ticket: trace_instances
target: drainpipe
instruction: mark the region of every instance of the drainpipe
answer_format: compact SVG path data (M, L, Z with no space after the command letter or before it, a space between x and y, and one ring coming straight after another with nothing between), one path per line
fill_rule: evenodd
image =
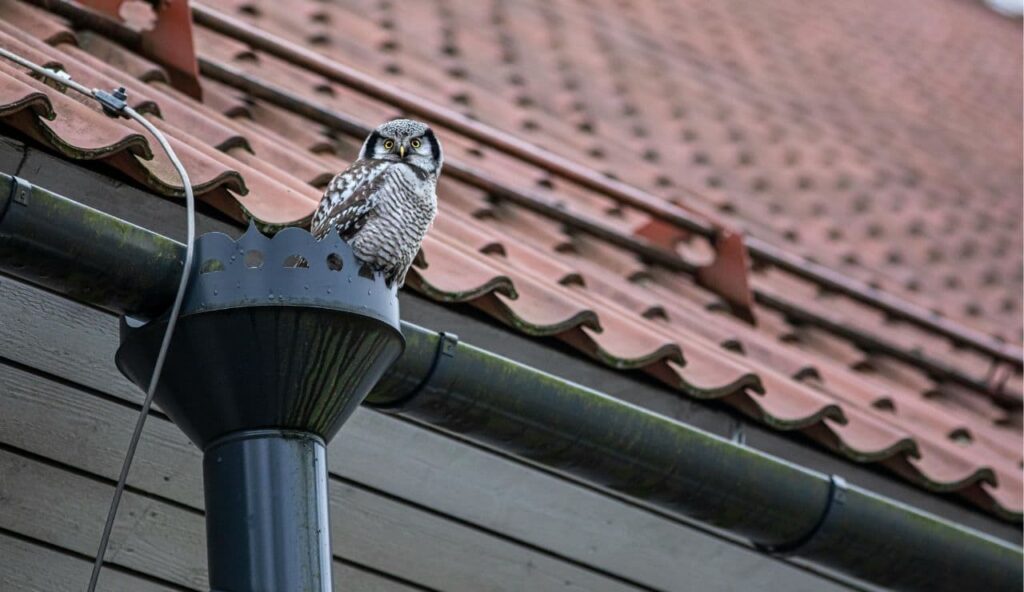
M363 274L349 245L334 234L318 241L303 229L288 228L269 239L252 226L238 241L218 232L201 236L196 243L195 266L154 401L203 452L204 483L210 584L213 590L267 592L286 590L330 592L331 570L325 447L392 363L401 355L405 344L400 330L396 289L387 287L381 274ZM148 385L166 325L165 316L150 318L122 317L122 343L115 357L119 369L140 388Z
M196 264L154 401L204 453L203 464L210 586L215 590L264 591L294 590L330 592L331 569L325 448L388 367L401 355L405 343L399 329L397 290L387 287L382 277L363 275L350 247L335 234L318 242L303 229L288 228L269 239L253 226L237 241L221 233L209 233L196 240ZM148 385L167 321L159 315L151 319L124 317L121 324L122 344L115 357L119 369L138 386Z
M290 590L330 592L332 580L325 447L389 366L402 354L404 343L399 324L397 294L379 276L365 277L349 246L336 235L317 241L305 230L288 228L269 240L252 226L238 241L216 232L197 239L194 271L154 400L203 453L209 579L212 590L267 592ZM136 385L147 387L167 322L164 312L171 302L184 257L181 245L5 175L0 175L0 258L4 272L86 302L130 314L121 320L122 344L115 357L119 369Z
M463 343L453 337L401 323L407 349L398 361L385 373L364 404L454 432L678 514L742 536L766 553L799 558L874 585L897 590L1020 590L1024 579L1021 548L843 482L843 478L802 468ZM0 221L0 271L64 294L92 294L92 304L123 314L122 302L167 303L174 294L173 272L162 286L163 269L173 270L175 242L32 186L30 206L19 209L12 203ZM133 276L115 270L127 266L139 267L146 294L133 296ZM124 279L127 283L97 285L93 271L110 281ZM5 193L4 177L0 176L0 213ZM111 250L108 244L121 244L126 251ZM44 278L35 269L51 270Z

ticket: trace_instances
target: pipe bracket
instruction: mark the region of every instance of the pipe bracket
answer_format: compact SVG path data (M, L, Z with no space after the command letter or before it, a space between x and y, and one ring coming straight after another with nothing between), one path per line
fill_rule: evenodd
M454 360L459 340L458 334L441 331L438 335L437 343L430 367L418 384L407 393L389 402L381 404L374 403L373 407L384 410L400 408L417 397L430 386L438 372L442 367Z
M12 189L12 202L24 206L28 206L30 197L32 190L32 184L28 181L16 175L12 177L15 186Z
M2 220L10 207L10 203L16 203L23 206L27 206L32 189L31 183L21 177L14 175L10 175L10 190L8 195L4 196L0 196L0 220Z
M780 557L788 557L797 555L818 536L833 515L839 511L846 502L848 489L846 480L841 476L832 474L830 478L829 495L824 509L819 520L808 533L793 541L775 545L769 545L754 543L755 548L768 554Z

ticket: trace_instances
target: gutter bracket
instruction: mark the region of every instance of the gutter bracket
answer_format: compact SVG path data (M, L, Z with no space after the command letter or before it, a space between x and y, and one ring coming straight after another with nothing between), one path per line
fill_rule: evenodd
M32 184L19 176L13 175L12 179L14 183L12 189L11 202L24 206L28 206L32 188Z
M441 331L438 335L437 345L429 369L421 380L410 392L387 403L373 405L374 408L385 411L389 409L401 408L408 402L415 399L430 386L440 369L455 358L459 339L457 334Z
M4 177L10 177L10 189L8 195L0 195L0 221L2 221L10 208L12 202L27 207L32 190L32 185L26 180L15 175L4 175L0 172L0 180Z
M846 480L841 476L832 474L830 478L829 496L820 518L816 525L806 534L791 542L774 545L767 545L754 543L754 547L760 551L778 557L789 557L797 555L816 538L830 520L831 516L838 512L846 502L848 488Z

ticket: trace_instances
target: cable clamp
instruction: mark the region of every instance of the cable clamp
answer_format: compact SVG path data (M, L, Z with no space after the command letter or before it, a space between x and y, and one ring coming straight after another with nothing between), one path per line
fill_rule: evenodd
M96 89L92 91L94 98L101 103L104 113L113 118L123 117L128 118L124 111L127 106L127 90L122 86L113 91L107 91Z
M802 549L813 541L820 533L833 515L838 512L847 501L848 485L843 477L834 474L830 476L829 496L820 518L813 528L806 534L792 542L773 545L754 544L755 548L763 552L777 556L786 557L799 554Z

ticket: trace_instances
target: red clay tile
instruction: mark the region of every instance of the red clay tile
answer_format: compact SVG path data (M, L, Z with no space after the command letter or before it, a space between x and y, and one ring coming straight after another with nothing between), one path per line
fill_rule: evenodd
M794 1L736 7L738 14L700 3L638 4L628 18L610 19L611 0L587 9L559 0L548 7L566 20L543 19L532 5L500 5L501 17L477 23L459 2L443 18L432 5L416 3L399 11L375 4L368 12L351 0L329 5L299 0L282 3L234 0L220 7L260 27L509 131L684 206L714 207L755 231L901 294L926 292L953 317L1020 326L1019 219L1002 222L984 211L1006 205L1000 195L1019 194L1019 180L1005 176L1005 162L1019 162L1020 147L973 139L974 130L1020 128L1020 117L1000 111L994 96L1020 96L1007 77L984 75L991 85L965 99L981 107L954 121L908 128L901 118L921 122L948 96L934 93L878 66L878 54L859 37L865 29L886 31L918 5L892 11L881 2L824 4L831 17L794 34L804 12ZM819 329L793 326L778 313L758 306L756 327L722 312L721 298L699 286L692 276L662 269L601 240L566 231L563 225L446 176L438 187L441 216L422 247L427 266L412 269L407 286L441 302L468 303L525 334L560 339L608 366L645 372L687 396L719 399L778 430L798 430L855 462L879 462L930 491L953 491L1008 520L1021 520L1020 412L1003 410L973 391L935 382L913 366L877 355L866 357L844 339ZM361 141L207 79L204 105L170 89L160 67L94 34L78 32L79 50L64 22L46 13L14 4L13 18L0 27L0 42L45 63L60 63L92 85L123 83L169 135L193 176L199 198L240 220L252 215L270 226L303 222L319 198L319 187L354 157ZM182 192L166 162L134 128L100 114L93 104L60 93L0 62L0 121L69 159L101 161L169 198ZM691 262L708 258L708 246L627 205L438 127L453 163L465 164L489 179L562 205L575 216L679 251ZM198 26L199 52L368 127L399 112L393 107ZM757 268L750 278L761 290L831 319L874 332L908 349L920 349L976 376L987 371L985 361L934 337L774 268ZM929 59L947 50L925 31L907 60ZM943 77L963 82L977 75L971 65L943 60ZM808 53L806 38L863 51ZM943 8L974 28L982 26L965 8ZM1001 57L998 68L1019 64L1019 57ZM661 40L670 53L636 41ZM993 187L978 190L977 178L991 179ZM972 153L993 155L989 164L970 157ZM777 47L804 59L781 58ZM877 22L879 8L895 19ZM1002 42L984 39L986 53ZM947 148L953 139L971 149ZM415 50L405 41L417 31ZM876 101L874 87L887 91Z
M408 279L409 284L435 299L447 302L463 302L472 301L486 295L503 294L507 297L514 297L518 294L509 277L495 274L485 263L440 239L429 236L423 245L428 265L425 269L413 268Z

